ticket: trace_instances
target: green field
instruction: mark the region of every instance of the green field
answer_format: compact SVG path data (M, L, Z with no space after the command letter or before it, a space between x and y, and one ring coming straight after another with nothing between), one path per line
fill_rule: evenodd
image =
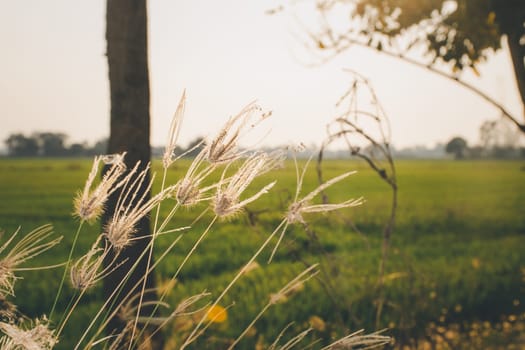
M335 335L342 335L361 328L371 331L387 327L398 343L415 339L421 340L453 330L448 336L464 339L477 323L489 322L487 337L494 344L510 338L524 312L525 246L525 166L523 162L497 161L397 161L399 193L398 211L386 268L385 289L377 289L378 268L381 256L382 230L390 212L390 188L362 163L355 161L329 160L324 163L324 179L355 169L359 171L328 191L330 201L335 202L362 196L367 200L362 206L329 214L308 216L308 232L298 225L289 229L271 265L265 265L271 248L266 250L258 261L261 267L249 273L234 287L221 304L228 308L228 321L211 326L209 348L219 348L236 337L267 302L270 294L277 291L308 264L321 262L321 277L308 282L303 290L286 302L271 307L240 346L253 349L255 343L270 344L289 323L294 322L284 337L315 324L313 335L327 342ZM64 239L60 246L31 261L28 266L55 264L65 260L79 222L72 217L72 198L82 188L91 166L91 160L73 159L48 160L44 159L19 160L1 159L0 164L0 226L8 235L21 225L23 233L50 222ZM183 270L169 296L169 302L174 305L185 297L207 290L216 296L279 222L295 191L295 169L289 161L284 168L263 176L253 184L254 191L275 178L278 182L271 192L249 207L249 214L215 225ZM49 313L62 273L61 269L21 273L23 279L17 281L15 302L23 313L34 317ZM205 215L180 241L159 266L157 273L162 282L169 278L211 219L211 215ZM68 349L89 319L89 313L98 306L100 289L89 293L68 327L59 348ZM98 223L82 229L78 254L89 248L100 229ZM174 227L188 225L203 208L197 207L191 210L180 210L173 220ZM169 182L174 183L185 171L188 161L180 161L168 174ZM313 166L306 176L303 194L318 186ZM162 236L156 248L158 256L169 244L174 236ZM169 334L181 334L185 324L175 323L167 330ZM376 325L376 308L379 300L385 301L380 321ZM59 304L64 308L71 294L66 292ZM163 216L170 209L171 203L162 206ZM161 178L160 164L155 163L154 169ZM313 320L324 320L322 327Z

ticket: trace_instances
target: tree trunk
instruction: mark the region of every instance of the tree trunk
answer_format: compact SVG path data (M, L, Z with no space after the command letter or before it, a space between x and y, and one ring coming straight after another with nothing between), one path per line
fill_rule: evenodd
M506 35L508 43L519 93L522 101L523 112L523 119L520 128L525 133L525 26L525 2L522 0L508 0L506 1L498 1L495 6L496 17L500 26L500 30Z
M147 34L147 11L146 0L107 0L106 32L111 104L110 133L107 153L127 152L125 159L126 164L129 170L140 160L140 168L144 169L150 161L150 99L148 69ZM118 259L120 261L127 259L121 267L104 279L104 296L108 298L148 245L149 239L135 240L132 245L123 249ZM142 283L138 283L139 287L133 288L145 274L147 269L147 254L145 254L125 284L115 303L116 306L127 294L134 295L142 289ZM104 226L112 217L120 191L116 192L108 201L102 222ZM121 333L126 321L114 316L107 328L107 333ZM138 222L136 236L145 236L150 234L150 219L146 217ZM153 275L147 278L147 288L155 287ZM151 294L144 297L151 299L156 296ZM158 338L153 341L162 343L162 339ZM144 200L151 198L149 192ZM145 314L151 310L144 310L141 314ZM109 256L106 263L114 258ZM146 191L145 185L140 191ZM158 344L155 348L161 348Z

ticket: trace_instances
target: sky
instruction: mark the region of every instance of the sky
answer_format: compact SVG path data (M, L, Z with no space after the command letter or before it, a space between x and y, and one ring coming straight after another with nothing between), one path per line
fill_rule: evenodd
M447 80L400 61L365 49L353 48L325 64L311 67L311 60L297 36L297 23L289 13L271 16L265 13L279 3L266 0L150 0L148 4L149 18L149 55L151 99L151 140L153 145L164 145L171 119L183 90L187 93L186 111L179 144L186 145L197 137L213 134L227 119L255 99L266 110L272 110L272 117L262 125L265 140L257 142L263 145L280 145L292 143L319 144L325 137L325 125L336 116L335 103L352 82L352 76L343 69L354 69L369 79L391 123L392 141L397 148L418 145L432 146L458 135L464 137L473 145L478 141L479 127L483 121L500 117L498 110L467 90ZM109 92L105 51L105 0L78 1L60 0L0 0L2 7L0 14L0 40L4 48L0 57L0 142L16 131L26 134L39 131L66 132L71 142L86 141L91 143L109 135ZM463 77L496 99L515 115L522 115L508 51L504 49L494 54L480 68L481 78L467 71Z

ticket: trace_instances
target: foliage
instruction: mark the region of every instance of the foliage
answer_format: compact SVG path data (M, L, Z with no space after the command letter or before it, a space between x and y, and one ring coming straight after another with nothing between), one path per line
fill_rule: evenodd
M447 143L445 147L445 151L448 153L454 154L455 158L458 159L463 159L465 156L465 152L468 148L468 144L466 140L460 137L454 137Z
M509 46L515 75L522 102L525 106L525 46L523 40L525 33L525 3L519 0L334 0L313 0L319 20L316 26L301 27L307 36L307 47L323 59L328 59L345 51L353 46L364 46L428 70L454 81L493 105L521 131L525 133L525 125L521 116L517 117L513 115L500 103L473 85L460 79L459 73L463 70L470 69L478 76L477 65L486 60L490 52L500 48L502 37L506 38ZM444 65L453 69L444 69Z
M81 156L90 156L98 154L103 154L106 150L107 140L100 140L91 146L84 143L74 143L67 145L66 141L68 138L67 134L47 131L40 131L29 136L19 133L11 134L4 142L7 147L8 155L12 157L33 157L40 156L44 157Z

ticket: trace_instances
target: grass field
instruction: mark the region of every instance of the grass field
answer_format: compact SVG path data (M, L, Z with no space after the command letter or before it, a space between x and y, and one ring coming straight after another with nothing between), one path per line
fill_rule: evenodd
M386 284L384 289L377 289L378 268L381 255L381 232L390 210L390 189L361 162L331 160L324 163L324 177L329 178L351 169L359 170L327 193L332 202L363 196L366 200L364 205L328 215L309 216L309 233L299 226L290 228L272 264L265 265L269 250L257 261L261 267L246 275L231 291L222 304L228 308L228 319L209 330L214 336L207 345L211 348L219 348L240 333L274 293L309 263L322 262L320 278L307 282L305 289L286 302L270 309L240 345L245 348L253 348L255 343L268 344L293 320L289 334L312 325L315 336L325 340L362 328L370 331L387 327L398 344L415 340L470 344L480 341L484 344L510 346L504 342L524 341L515 335L522 330L525 286L525 166L523 162L497 161L397 161L399 192L398 215L386 268ZM31 266L62 262L66 258L78 223L72 216L72 198L82 187L91 166L91 160L73 159L48 160L44 159L19 160L1 159L0 164L0 228L10 235L19 225L25 233L45 223L53 223L56 232L65 236L61 245L31 262ZM216 296L278 223L295 191L295 169L290 161L284 168L257 179L255 189L275 178L278 182L271 192L249 208L249 214L215 226L181 273L168 297L174 305L184 297L207 290ZM34 317L49 313L63 271L54 270L23 273L24 279L17 281L15 302L24 313ZM161 283L169 278L212 217L206 214L181 240L159 266L157 273ZM89 318L89 312L97 307L100 289L87 295L59 348L67 349ZM87 249L101 229L96 225L84 228L80 237L80 247ZM176 226L188 225L203 208L197 207L190 211L182 209L174 220ZM306 177L303 194L318 186L313 167ZM187 161L183 161L167 176L172 183L186 170ZM168 334L183 334L186 319L171 325ZM167 236L161 238L157 247L159 254L173 239ZM380 320L376 323L377 300L385 300ZM70 293L65 293L61 301L63 307ZM161 210L165 216L169 208L165 204Z

